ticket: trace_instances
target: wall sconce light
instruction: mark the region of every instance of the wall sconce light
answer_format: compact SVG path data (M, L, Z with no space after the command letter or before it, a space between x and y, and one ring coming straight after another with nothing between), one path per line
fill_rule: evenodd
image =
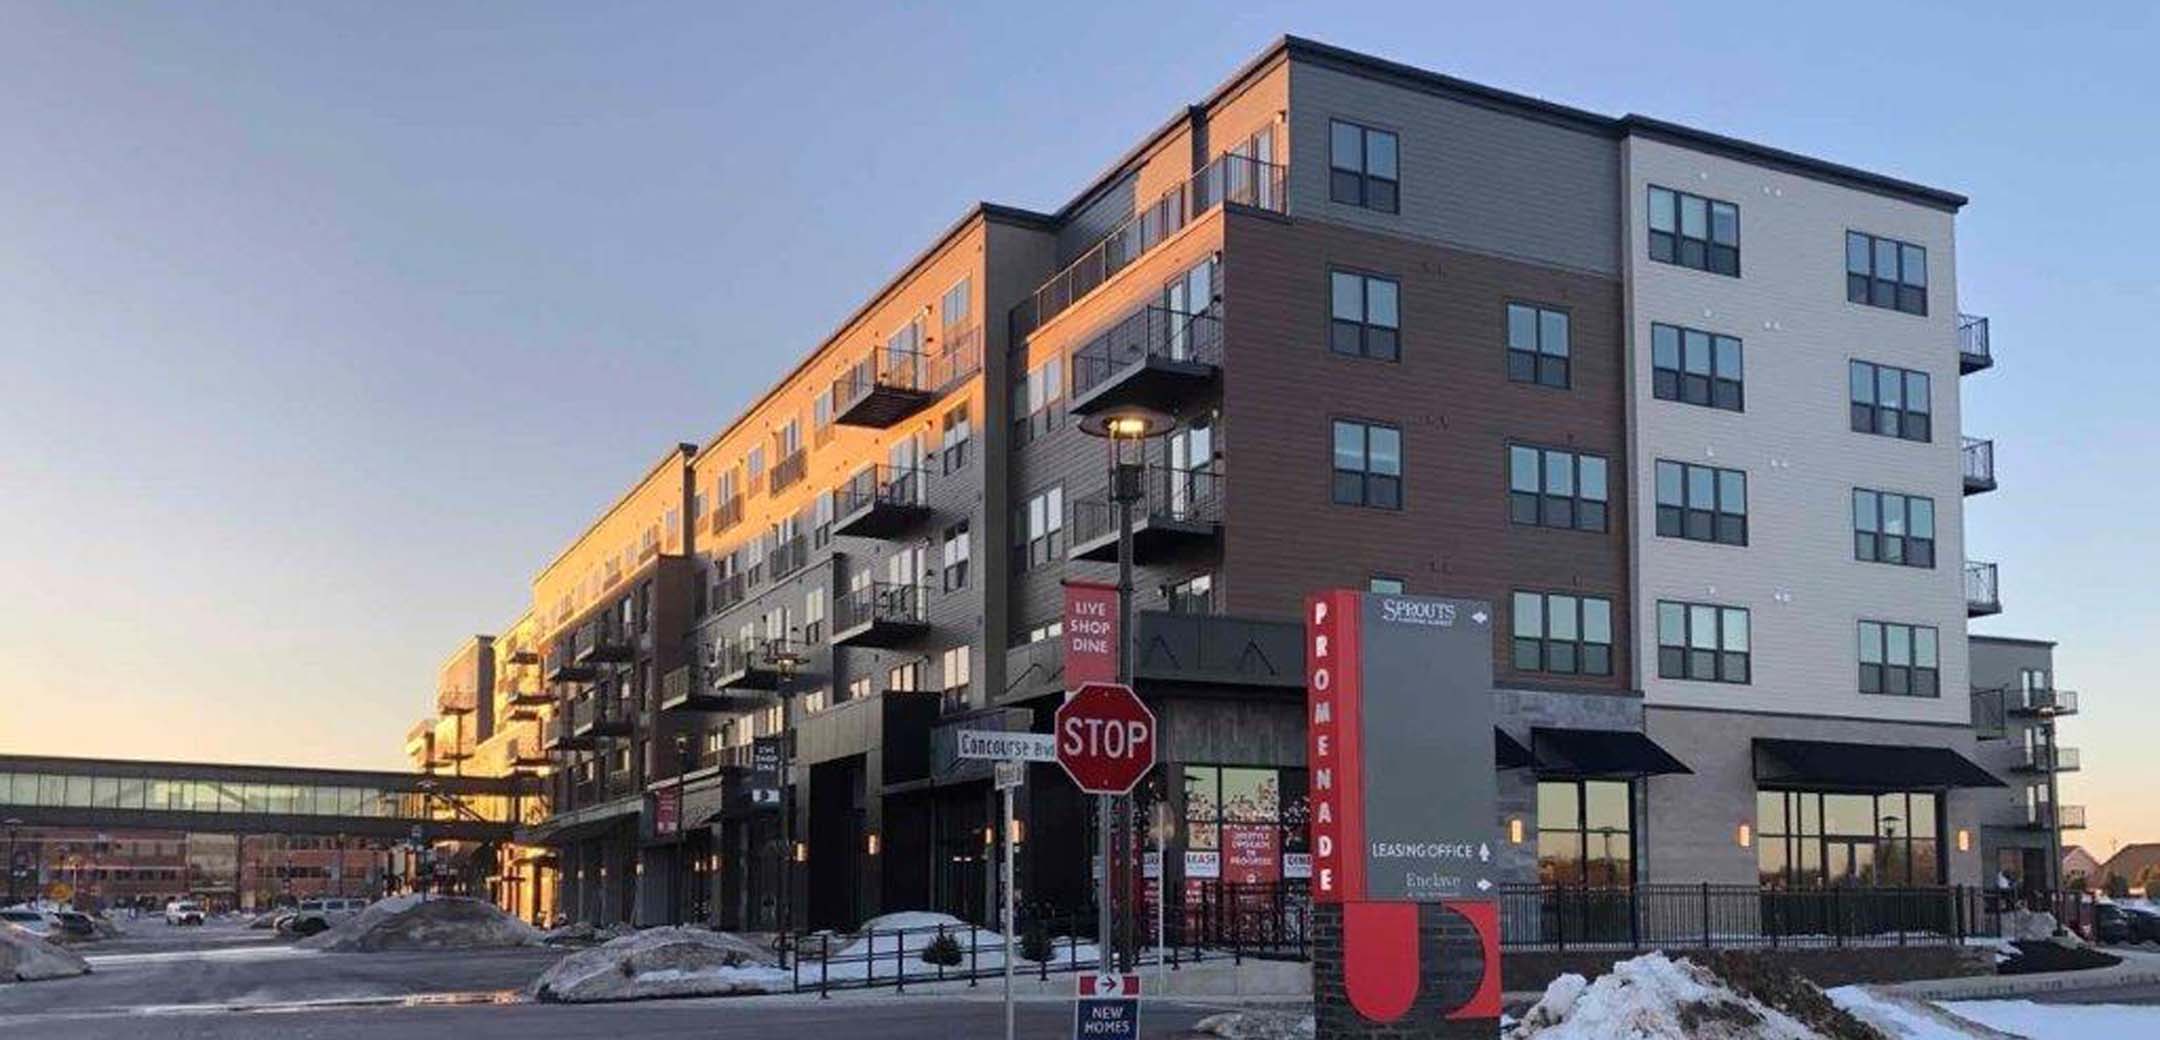
M1959 852L1969 852L1971 845L1971 834L1969 829L1961 828L1956 833L1956 845Z
M1010 841L1015 845L1025 842L1025 821L1015 818L1011 823Z
M995 831L994 827L986 826L983 830L983 843L985 847L989 847L995 843Z
M1508 839L1511 844L1522 844L1524 840L1524 822L1520 817L1508 819Z
M1751 847L1753 838L1752 825L1747 822L1743 822L1738 825L1736 833L1736 842L1742 849Z
M796 863L803 863L807 861L807 847L805 843L801 842L796 842L794 846L794 858Z
M879 835L875 832L869 832L866 837L866 851L868 855L875 856L879 854L880 848L880 844Z

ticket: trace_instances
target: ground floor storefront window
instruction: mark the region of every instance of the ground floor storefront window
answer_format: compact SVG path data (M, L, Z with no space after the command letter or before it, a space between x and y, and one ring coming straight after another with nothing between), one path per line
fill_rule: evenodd
M1306 770L1289 768L1204 765L1178 766L1184 843L1179 869L1183 889L1172 894L1183 932L1192 939L1237 937L1238 941L1256 943L1280 941L1303 923L1311 866Z
M1940 846L1941 794L1934 792L1852 793L1769 789L1758 793L1757 848L1760 884L1767 888L1802 889L1835 886L1874 887L1932 886L1944 883Z
M1549 885L1602 887L1627 886L1634 881L1632 782L1624 780L1563 779L1539 781L1537 803L1537 841L1540 884Z

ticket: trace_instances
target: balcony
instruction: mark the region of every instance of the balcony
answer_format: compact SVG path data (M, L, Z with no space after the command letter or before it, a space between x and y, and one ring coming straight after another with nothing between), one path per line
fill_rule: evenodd
M2074 691L2051 689L2010 690L2003 695L2007 713L2012 716L2029 717L2052 716L2057 717L2078 714L2078 694Z
M743 496L738 495L715 506L708 520L709 532L715 535L722 534L742 521L745 508Z
M769 691L732 687L711 682L703 666L682 666L662 677L660 710L675 712L708 712L737 714L765 708L774 703L774 697Z
M2026 817L2019 829L2044 831L2048 829L2051 815L2058 830L2083 830L2086 826L2085 806L2080 805L2058 805L2051 814L2049 805L2045 803L2026 803Z
M703 677L707 689L771 690L777 687L780 675L766 641L757 639L747 641L736 638L722 640L708 646L703 664Z
M611 621L597 621L579 628L575 638L575 663L583 664L627 663L634 658L635 648L628 633Z
M2030 773L2058 773L2079 771L2081 765L2079 749L2070 747L2027 746L2020 749L2017 758L2010 767L2013 772Z
M526 770L543 768L551 764L551 757L538 741L528 738L509 741L506 750L506 759L511 767L516 770Z
M807 566L809 554L807 539L800 534L778 543L768 554L766 560L766 571L770 580L778 581Z
M436 720L426 718L408 730L405 750L407 757L416 767L423 768L436 764L432 748Z
M927 630L924 589L920 585L878 582L846 593L838 597L835 605L832 643L837 646L852 646L874 648L894 648L917 641Z
M973 328L949 335L942 349L935 353L879 347L833 382L832 397L835 403L835 424L882 429L891 427L917 413L981 369L982 347L979 331Z
M540 660L539 654L531 647L521 645L513 648L505 654L505 663L516 666L526 666L538 664Z
M571 710L559 713L548 723L543 746L548 751L570 751L593 750L599 745L596 736L588 732L580 732L575 725L575 704Z
M478 709L478 692L472 689L446 688L438 690L437 705L439 714L448 715L457 715L470 714Z
M629 705L624 702L607 703L596 697L589 697L571 703L571 731L573 735L595 738L629 737L636 727Z
M583 684L592 682L598 675L597 669L588 664L577 661L571 651L573 640L560 640L549 652L543 674L545 681L551 683Z
M738 573L719 578L713 585L711 612L716 613L723 612L740 604L747 598L747 583L744 575Z
M1285 213L1285 167L1242 156L1224 154L1187 180L1174 186L1105 235L1094 247L1045 282L1029 299L1014 309L1014 333L1023 335L1049 321L1187 225L1220 204L1234 204Z
M1971 701L1971 716L1976 739L1993 740L2003 739L2009 735L2006 710L2007 692L2000 689L1972 690Z
M795 451L778 460L769 471L769 492L776 495L802 480L807 473L807 452L799 448Z
M1180 406L1212 388L1219 374L1223 353L1221 319L1210 311L1190 314L1150 305L1124 319L1078 349L1072 356L1072 392L1070 410L1078 415L1134 407L1163 412L1179 412Z
M1989 340L1989 320L1985 317L1960 313L1957 317L1958 342L1960 374L1970 374L1990 368L1993 363Z
M1970 495L1997 490L1992 440L1965 437L1962 441L1963 473L1963 494Z
M2002 608L1998 596L1997 564L1967 561L1964 565L1964 579L1968 617L1981 617L2000 613Z
M1150 467L1141 471L1142 499L1134 503L1133 563L1144 566L1219 540L1221 530L1223 477L1209 467L1184 470L1167 467ZM1070 559L1112 563L1118 559L1118 505L1106 494L1074 501Z
M897 467L881 464L864 467L835 492L835 519L832 532L837 535L878 539L891 539L913 529L931 512L925 502L927 471L913 467Z

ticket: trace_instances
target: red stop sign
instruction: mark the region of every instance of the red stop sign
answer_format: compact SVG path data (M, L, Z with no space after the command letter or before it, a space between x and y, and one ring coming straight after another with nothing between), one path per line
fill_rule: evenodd
M1055 712L1054 727L1058 762L1085 793L1113 795L1127 794L1156 762L1156 718L1130 687L1118 684L1087 682Z

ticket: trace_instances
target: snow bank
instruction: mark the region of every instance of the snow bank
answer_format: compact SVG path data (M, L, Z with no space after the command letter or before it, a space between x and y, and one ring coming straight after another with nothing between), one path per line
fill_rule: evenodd
M1545 995L1507 1035L1512 1040L1605 1040L1616 1037L1652 1040L1821 1040L1821 1035L1782 1012L1733 990L1708 970L1687 961L1672 961L1659 952L1616 963L1610 972L1589 983L1577 975L1564 975L1549 985Z
M548 1002L579 1003L694 996L716 996L790 991L792 987L792 973L775 966L771 952L738 936L696 928L656 928L616 938L600 946L570 954L541 975L529 988L537 999Z
M1192 1028L1195 1033L1235 1040L1311 1040L1315 1035L1315 1018L1313 1014L1281 1011L1256 1010L1224 1012L1203 1018Z
M1863 986L1856 985L1834 988L1826 993L1838 1006L1891 1040L1968 1040L1977 1035L1933 1005L1900 997Z
M11 925L0 924L0 983L38 981L82 975L91 971L88 962L80 955Z
M485 901L463 897L438 897L422 900L417 894L378 900L353 918L295 944L299 948L339 952L374 952L387 950L496 948L540 945L543 935L536 929Z
M620 923L599 927L587 922L577 922L546 931L543 935L543 944L550 946L593 946L632 934L636 931L632 926Z
M921 911L902 911L867 919L856 937L838 946L839 937L822 935L805 944L800 954L799 977L804 988L895 978L926 979L1003 971L1005 936L994 929L973 926L949 914ZM1095 944L1057 936L1047 961L1050 969L1061 970L1094 963L1100 956ZM957 963L941 965L924 960L924 952L943 935L960 952ZM1030 960L1020 952L1021 943L1016 937L1014 968L1021 972L1042 970L1043 962ZM821 952L817 939L827 944Z
M2029 1001L1982 1001L1950 1002L1943 1005L1946 1010L1989 1028L2035 1040L2093 1040L2160 1036L2160 1005L2040 1004Z

